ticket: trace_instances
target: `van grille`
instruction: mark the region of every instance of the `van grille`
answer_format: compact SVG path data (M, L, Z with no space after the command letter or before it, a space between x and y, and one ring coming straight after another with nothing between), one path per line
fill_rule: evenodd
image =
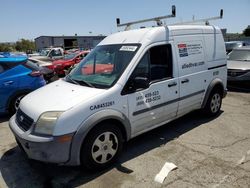
M228 69L228 76L233 77L241 76L247 73L249 71L244 70L240 70Z
M31 118L19 109L18 110L16 114L16 122L19 127L24 131L26 131L30 129L33 123L34 122L32 118Z

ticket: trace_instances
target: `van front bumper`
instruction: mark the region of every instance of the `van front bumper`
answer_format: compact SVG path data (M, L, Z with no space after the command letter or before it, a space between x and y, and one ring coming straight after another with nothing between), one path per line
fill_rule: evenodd
M39 136L31 134L31 130L29 130L25 132L21 129L19 127L16 122L16 117L15 115L10 119L9 124L10 128L14 135L18 144L23 151L27 154L28 158L44 162L51 163L66 163L68 162L70 157L71 143L74 133L68 134L69 135L57 136L51 136L49 137ZM61 139L63 138L69 138L67 139Z

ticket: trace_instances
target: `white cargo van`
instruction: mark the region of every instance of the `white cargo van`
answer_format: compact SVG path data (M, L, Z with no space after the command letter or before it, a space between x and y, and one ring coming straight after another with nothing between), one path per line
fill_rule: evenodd
M126 31L113 34L104 39L68 76L31 93L23 99L17 112L10 120L10 127L13 132L20 147L25 151L29 158L46 162L59 163L67 165L78 165L82 164L89 168L99 168L106 167L115 160L121 151L124 142L136 136L167 123L194 110L203 109L210 115L217 115L220 111L222 100L226 93L227 70L225 45L220 29L214 26L196 25L180 25L176 26L164 26Z

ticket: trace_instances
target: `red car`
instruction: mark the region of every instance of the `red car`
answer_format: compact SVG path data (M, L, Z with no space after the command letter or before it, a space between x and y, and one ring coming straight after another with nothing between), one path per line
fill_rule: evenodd
M65 74L65 70L67 70L72 66L80 62L90 51L79 51L81 52L77 52L65 55L63 59L53 61L52 64L53 65L46 66L50 69L54 70L56 74L60 76L64 76Z
M82 68L82 74L85 75L89 75L99 73L99 74L102 73L111 73L113 70L113 64L106 64L108 65L102 64L96 64L94 68L93 65L87 65L83 67Z

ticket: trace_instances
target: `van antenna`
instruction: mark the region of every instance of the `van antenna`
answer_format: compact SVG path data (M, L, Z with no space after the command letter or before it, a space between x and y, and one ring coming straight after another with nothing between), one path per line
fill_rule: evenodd
M196 19L198 20L193 19L192 21L182 22L171 24L172 25L179 25L190 24L203 22L206 24L204 25L209 25L209 21L212 20L222 19L223 17L223 9L220 10L220 15L218 16L208 18L200 19Z
M155 21L158 27L159 26L163 25L163 22L160 20L164 19L176 17L176 8L174 4L172 7L172 14L164 16L157 17L141 20L136 21L132 22L125 23L121 24L120 22L120 18L116 18L116 21L117 27L121 27L125 26L125 31L130 29L131 25L140 24L138 23L143 23L151 21Z

